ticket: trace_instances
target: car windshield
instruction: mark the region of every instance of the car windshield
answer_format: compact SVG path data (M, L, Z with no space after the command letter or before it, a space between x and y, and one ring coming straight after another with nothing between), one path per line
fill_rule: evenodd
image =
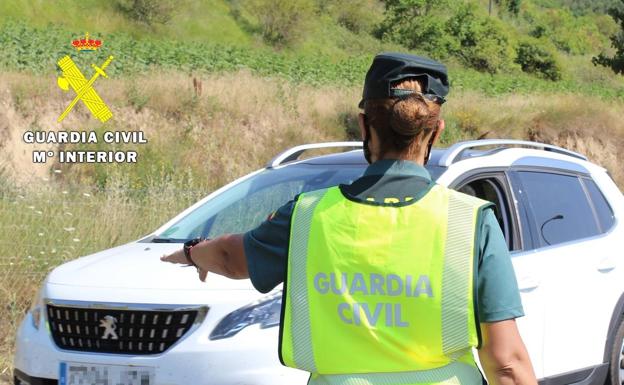
M181 242L198 237L214 238L224 234L244 233L256 227L272 213L300 193L351 182L363 174L366 164L358 164L339 165L333 164L308 164L302 163L278 169L267 169L226 190L208 201L187 215L160 234L157 238L153 238L151 242ZM439 170L433 170L428 167L434 179L440 174Z

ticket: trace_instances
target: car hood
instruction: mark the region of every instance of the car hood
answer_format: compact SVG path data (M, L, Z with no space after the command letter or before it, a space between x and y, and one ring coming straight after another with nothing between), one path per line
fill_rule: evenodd
M205 284L199 280L195 268L191 267L184 267L160 261L161 256L180 249L183 244L145 243L134 242L86 256L64 264L53 270L48 277L47 282L52 284L85 287L182 290L254 290L249 280L233 280L214 274L209 274Z

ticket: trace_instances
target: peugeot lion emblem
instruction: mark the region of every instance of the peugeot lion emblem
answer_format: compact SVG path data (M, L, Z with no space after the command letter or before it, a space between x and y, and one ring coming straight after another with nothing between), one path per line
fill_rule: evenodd
M104 332L101 339L108 339L109 337L113 340L117 340L118 337L115 331L117 327L116 322L117 324L117 319L112 316L108 315L101 319L99 327L105 328Z

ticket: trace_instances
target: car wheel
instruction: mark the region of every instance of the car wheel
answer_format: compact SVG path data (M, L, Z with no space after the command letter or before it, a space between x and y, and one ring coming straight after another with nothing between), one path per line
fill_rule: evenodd
M624 317L620 322L619 326L616 332L611 349L610 363L610 373L611 385L624 385Z

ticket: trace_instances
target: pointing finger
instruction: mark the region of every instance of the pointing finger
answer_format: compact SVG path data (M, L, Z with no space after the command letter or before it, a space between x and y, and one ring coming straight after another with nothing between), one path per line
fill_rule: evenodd
M161 261L165 262L186 264L187 263L186 258L183 253L182 251L177 251L168 255L164 255L161 257Z

